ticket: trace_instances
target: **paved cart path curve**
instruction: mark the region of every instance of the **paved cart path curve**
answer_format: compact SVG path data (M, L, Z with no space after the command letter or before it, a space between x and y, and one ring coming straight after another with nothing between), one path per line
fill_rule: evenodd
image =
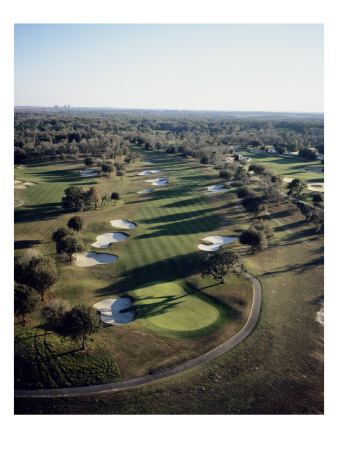
M260 313L262 298L261 286L259 280L250 274L245 273L245 276L253 282L253 299L252 306L249 317L245 325L239 332L229 339L215 348L200 356L184 363L158 372L134 379L118 382L95 385L78 387L45 389L27 390L14 390L15 397L55 397L66 396L83 395L124 390L140 386L181 374L190 370L198 367L212 360L230 350L242 341L247 338L256 326ZM243 258L248 249L244 247L240 254ZM243 213L238 201L237 208Z

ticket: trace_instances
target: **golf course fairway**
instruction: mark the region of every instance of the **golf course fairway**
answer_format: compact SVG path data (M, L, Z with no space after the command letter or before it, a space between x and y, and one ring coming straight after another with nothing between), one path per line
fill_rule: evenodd
M176 339L191 339L200 338L208 335L215 331L231 320L232 316L232 312L230 308L218 301L217 301L198 291L192 292L183 281L184 286L173 282L152 282L141 286L133 290L132 294L135 300L134 306L136 311L137 318L141 319L144 325L151 330L162 335Z

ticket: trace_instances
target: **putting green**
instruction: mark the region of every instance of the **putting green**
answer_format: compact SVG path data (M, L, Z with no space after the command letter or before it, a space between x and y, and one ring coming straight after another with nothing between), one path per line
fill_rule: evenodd
M154 282L143 285L132 291L132 294L135 300L134 305L136 312L136 318L141 320L146 327L157 333L176 339L193 339L202 337L210 334L229 322L232 318L233 314L232 310L226 305L207 296L199 291L192 292L183 281L182 285L172 282Z

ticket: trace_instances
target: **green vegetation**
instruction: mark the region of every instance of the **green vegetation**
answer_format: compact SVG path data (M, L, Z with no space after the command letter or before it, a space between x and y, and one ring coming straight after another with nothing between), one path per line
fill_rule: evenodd
M72 157L63 151L58 162L45 160L44 145L40 145L36 160L27 162L28 169L15 169L16 178L40 183L20 192L26 204L15 209L15 255L20 258L29 249L36 249L57 262L58 279L46 299L49 310L42 318L40 310L29 313L30 323L24 326L16 324L15 362L16 387L54 387L101 383L116 380L119 372L121 381L138 377L190 360L215 347L237 333L247 321L252 301L252 283L246 277L233 278L224 286L200 275L199 263L206 254L198 249L200 239L209 235L239 236L249 226L248 220L236 206L238 200L235 189L220 194L204 195L208 187L219 183L219 171L224 169L223 155L229 155L222 133L212 136L206 131L202 134L191 121L184 137L170 123L165 123L166 132L157 132L153 139L149 133L129 133L134 125L122 118L116 126L122 134L116 137L107 126L100 135L102 139L81 137L83 117L79 121L78 139L69 131L69 150L80 147L83 157L103 158L94 162L99 167L106 156L115 160L116 173L124 170L124 176L82 177L83 161L61 162ZM264 201L256 214L263 215L274 231L269 247L263 252L245 257L245 268L262 282L263 304L259 323L251 336L229 352L194 371L151 385L129 391L69 399L16 400L16 411L67 413L86 412L127 414L131 413L307 414L323 412L322 385L323 376L322 328L315 320L318 300L323 294L323 270L322 266L323 236L316 234L322 210L319 206L311 212L313 219L306 218L284 196L274 204L275 195L265 175L247 177L242 162L231 167L231 178L237 177L237 186L250 186L243 194L255 195ZM109 221L122 218L133 222L138 226L128 231L128 239L94 251L116 254L119 258L116 264L87 267L79 267L56 254L52 234L68 222L75 214L62 208L61 199L69 186L79 187L85 192L92 192L96 209L88 209L77 214L87 225L79 232L87 250L99 234L113 232ZM105 298L135 294L136 321L121 327L104 326L91 338L86 351L81 351L66 337L47 330L53 318L79 304L88 307ZM265 157L248 152L248 156L277 174L305 180L321 181L322 174L299 171L301 167L317 167L318 163L279 157ZM150 185L138 173L145 168L137 161L140 157L153 162L152 169L161 169L169 180L168 186L154 187L152 194L136 194ZM223 133L229 133L229 143L236 139L245 141L249 130L258 127L225 123ZM219 168L211 170L199 164L203 151L213 166ZM241 247L238 240L221 248L238 251ZM24 149L30 139L22 126L20 133ZM109 124L109 120L98 118L94 127ZM54 303L55 299L67 300L70 307ZM118 193L121 200L110 202L112 192ZM198 122L199 130L208 128L204 119ZM296 123L284 125L300 133ZM260 140L266 144L267 133L261 131Z
M29 324L23 326L15 325L15 357L14 364L16 388L48 388L74 386L105 383L115 381L119 378L119 371L113 359L102 340L97 336L90 344L90 350L84 353L79 350L70 340L47 331L43 327Z
M181 284L170 282L152 282L131 291L136 300L134 306L136 310L137 318L142 319L143 324L151 330L172 338L179 339L199 338L210 334L226 324L231 320L232 316L231 310L220 302L214 301L209 297L201 292L193 291L182 281Z

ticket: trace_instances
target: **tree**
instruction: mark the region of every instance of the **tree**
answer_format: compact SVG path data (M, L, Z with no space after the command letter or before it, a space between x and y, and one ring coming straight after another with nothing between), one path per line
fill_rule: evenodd
M58 276L55 261L47 257L40 255L42 256L33 256L28 259L20 259L15 262L14 267L14 277L17 282L33 288L41 295L41 299L43 302L46 291L58 280Z
M73 253L78 253L83 252L85 248L83 243L78 237L71 235L67 235L59 241L56 242L56 249L57 253L66 253L69 257L70 262L72 257Z
M73 234L72 230L66 227L61 227L54 231L52 236L52 240L56 242L60 240L64 237L68 235Z
M66 313L64 319L64 332L71 337L72 340L76 341L80 341L82 346L82 350L86 350L86 341L89 335L96 333L100 329L101 325L100 318L95 308L85 305L77 305L71 310Z
M312 197L313 205L318 207L323 201L323 196L322 194L318 192L319 193L314 193Z
M26 285L15 283L14 292L14 312L16 316L22 316L23 321L24 325L26 322L25 318L28 313L35 311L38 307L39 300L34 289Z
M207 164L209 163L209 159L207 155L202 155L201 160L200 158L200 163L203 164Z
M244 206L246 210L254 214L255 217L257 217L259 213L263 212L265 209L265 205L264 198L255 194L251 195L249 195L245 197L242 201L242 205Z
M116 205L116 203L120 198L120 197L119 193L115 192L114 191L111 195L111 200L114 200L114 205Z
M231 180L233 178L234 174L235 173L231 170L227 169L224 169L219 172L219 176L220 178L224 178L226 180Z
M90 157L88 157L84 159L84 161L85 165L89 168L93 166L94 164L94 159Z
M74 211L79 211L83 210L84 206L84 200L83 189L77 186L71 186L64 190L65 194L65 195L62 199L62 206L65 210L69 211L76 210Z
M120 177L121 179L122 182L122 179L125 174L124 170L119 170L116 172L116 176Z
M80 216L72 216L74 217L70 218L67 224L68 228L69 228L78 232L82 230L84 221L83 220Z
M200 268L202 277L212 277L221 284L225 284L225 278L234 275L238 276L242 274L242 269L239 265L240 257L235 251L229 250L228 251L220 252L211 255L207 255L200 263Z
M239 238L241 244L250 246L252 249L253 253L255 253L255 250L262 249L267 243L264 234L253 227L250 227L250 228L242 233Z
M287 185L288 192L286 193L290 196L295 198L297 202L301 199L302 193L303 191L307 186L305 182L299 179L295 178ZM297 205L297 209L299 209L298 203Z
M56 298L51 301L45 306L41 309L41 313L42 317L46 320L48 327L53 330L58 332L62 331L63 327L63 323L66 312L70 310L69 303L61 299Z
M101 195L99 189L95 186L94 186L90 188L87 194L88 196L88 200L90 203L94 203L96 210L98 204L101 199Z
M237 197L241 199L242 198L247 197L245 196L250 196L254 194L254 192L250 187L246 186L240 186L237 190Z

